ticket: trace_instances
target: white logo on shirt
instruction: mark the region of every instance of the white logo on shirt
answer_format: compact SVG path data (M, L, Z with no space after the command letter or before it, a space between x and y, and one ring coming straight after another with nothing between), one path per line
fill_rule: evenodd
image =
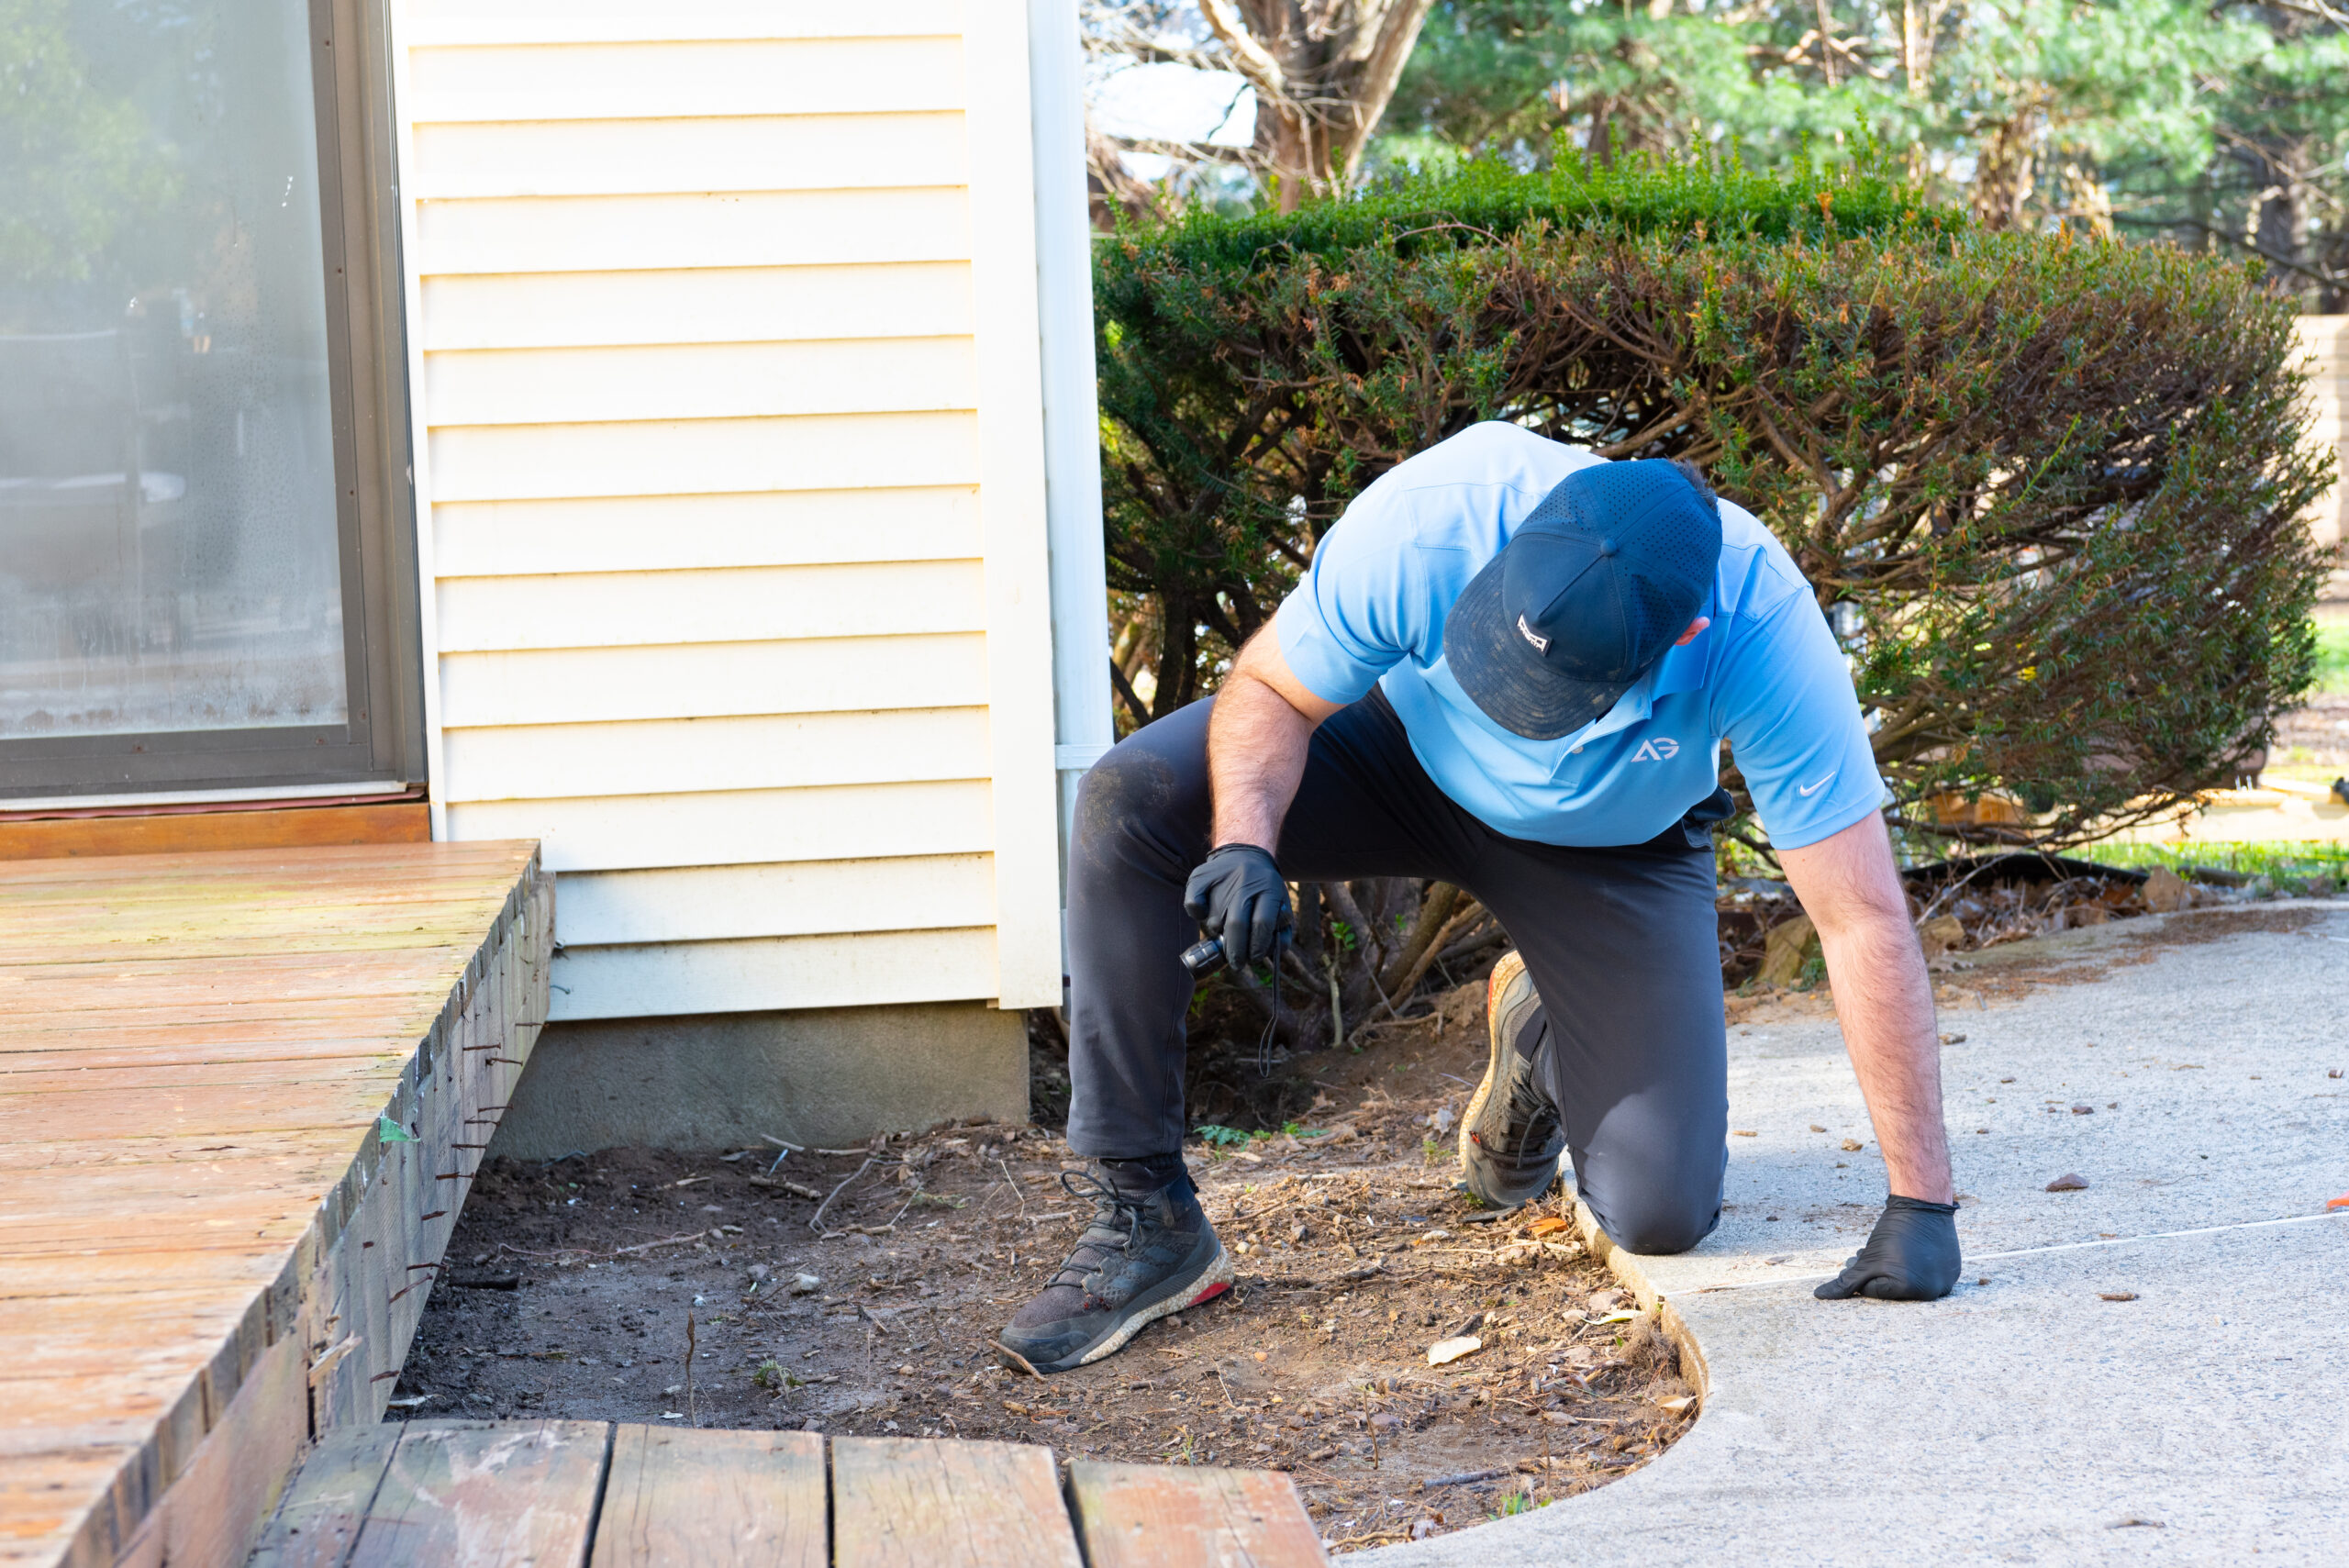
M1529 642L1536 648L1538 653L1545 655L1551 644L1551 639L1543 637L1532 630L1522 614L1517 619L1517 628Z
M1644 741L1635 753L1631 761L1638 762L1668 760L1677 755L1681 746L1675 739L1659 737Z
M1827 784L1836 775L1833 772L1813 784L1807 786L1798 785L1798 795L1808 797Z

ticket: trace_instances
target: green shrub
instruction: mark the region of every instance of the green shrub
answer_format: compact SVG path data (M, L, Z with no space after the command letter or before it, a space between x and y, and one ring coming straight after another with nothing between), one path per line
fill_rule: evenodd
M1111 588L1149 610L1156 643L1150 717L1202 695L1239 643L1268 617L1351 497L1397 462L1482 419L1506 418L1611 456L1693 457L1787 544L1844 639L1901 818L1933 831L1929 798L2004 790L2032 803L2037 819L1963 829L1968 836L2054 844L2226 778L2311 678L2315 651L2306 617L2323 570L2299 518L2326 485L2331 461L2304 444L2289 307L2246 269L2175 250L1975 231L1875 172L1779 181L1727 165L1586 167L1565 161L1539 176L1479 167L1453 180L1281 216L1204 217L1103 242L1096 255L1103 457Z

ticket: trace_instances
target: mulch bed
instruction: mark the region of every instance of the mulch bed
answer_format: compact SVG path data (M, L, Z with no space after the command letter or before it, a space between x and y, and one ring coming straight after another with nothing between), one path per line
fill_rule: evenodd
M1453 1191L1453 1127L1484 1061L1481 984L1468 984L1421 1017L1375 1031L1357 1051L1322 1051L1285 1065L1282 1093L1311 1095L1297 1131L1193 1156L1203 1201L1240 1267L1240 1286L1214 1304L1145 1329L1124 1353L1044 1381L1003 1368L988 1346L993 1332L1054 1269L1090 1209L1061 1191L1059 1173L1080 1165L1048 1129L972 1124L842 1151L722 1151L696 1155L619 1149L538 1166L492 1159L475 1182L395 1396L394 1415L535 1416L1045 1442L1064 1457L1277 1467L1293 1473L1323 1534L1341 1551L1445 1531L1599 1486L1653 1459L1694 1417L1674 1351L1576 1242L1555 1204L1498 1215ZM1431 1343L1473 1333L1483 1348L1442 1369L1428 1365Z

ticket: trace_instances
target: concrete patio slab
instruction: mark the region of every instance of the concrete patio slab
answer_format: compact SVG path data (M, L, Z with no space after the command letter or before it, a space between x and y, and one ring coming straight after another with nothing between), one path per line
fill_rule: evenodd
M2349 1562L2349 1213L2322 1207L2349 1190L2349 904L2293 903L2195 912L2018 944L1946 979L1944 1073L1968 1265L1960 1289L1940 1304L1819 1303L1809 1291L1863 1240L1885 1189L1871 1130L1831 1018L1796 1018L1731 1029L1732 1140L1724 1223L1693 1253L1628 1261L1676 1311L1703 1352L1710 1385L1698 1424L1660 1460L1623 1482L1550 1507L1364 1559L1405 1565L1614 1562ZM2065 1173L2087 1179L2085 1191L2046 1192Z

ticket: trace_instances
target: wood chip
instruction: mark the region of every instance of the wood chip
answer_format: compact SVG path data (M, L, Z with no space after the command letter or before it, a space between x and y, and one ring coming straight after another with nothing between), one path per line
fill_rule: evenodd
M1431 1367L1444 1366L1481 1351L1485 1347L1482 1339L1474 1335L1464 1335L1439 1341L1430 1347L1427 1352L1428 1364Z

